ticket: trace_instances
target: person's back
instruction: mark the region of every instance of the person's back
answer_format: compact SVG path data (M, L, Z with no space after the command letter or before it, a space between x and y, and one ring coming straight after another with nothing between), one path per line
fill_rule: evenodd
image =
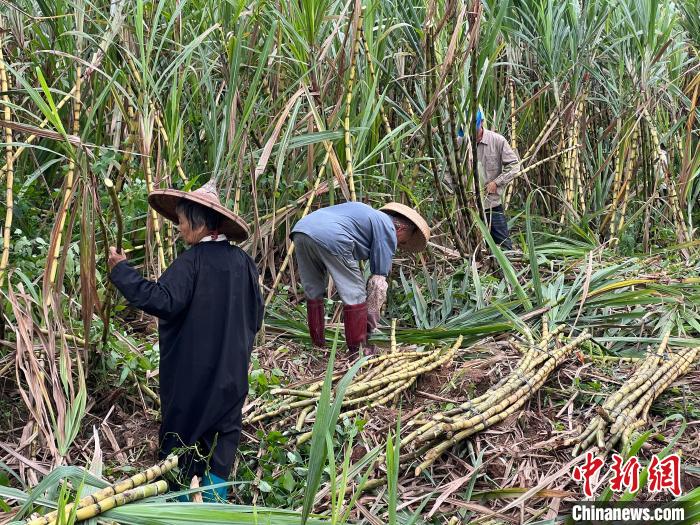
M162 422L160 432L160 456L166 457L172 450L197 444L214 451L205 467L205 460L190 452L181 459L180 468L200 474L207 468L222 479L228 477L240 436L242 407L248 390L248 363L255 335L262 325L263 307L258 286L258 271L252 259L241 249L223 241L201 241L176 258L156 282L145 280L123 260L112 269L111 278L132 305L159 318L160 365L159 370Z
M399 203L389 203L378 210L361 203L349 202L320 209L301 219L294 227L291 235L294 243L296 259L307 303L307 317L311 339L315 346L325 346L325 326L324 299L330 275L343 305L343 321L345 328L345 337L350 356L357 355L361 346L366 343L368 331L376 329L388 286L386 278L391 270L392 260L397 247L409 251L417 252L425 248L430 232L428 225L420 215L409 207ZM368 260L371 276L365 289L365 280L358 261Z
M193 383L216 385L216 388L199 389L186 398L182 396L177 405L177 412L187 405L186 412L199 408L209 412L207 419L211 422L218 420L248 393L248 363L254 340L262 319L262 304L259 298L256 267L251 258L241 249L226 242L201 242L178 256L178 261L186 264L188 272L178 272L178 281L182 287L181 278L193 279L191 298L187 307L174 316L159 321L161 351L160 374L170 380L161 384L161 395L164 409L163 418L168 419L176 416L173 402L185 385ZM256 303L258 307L257 311L243 306ZM176 348L180 355L171 355L171 348ZM197 435L203 429L191 429ZM236 327L235 332L225 327ZM167 271L160 279L167 278ZM184 348L192 351L183 353ZM223 398L228 403L220 403Z
M382 254L381 269L374 273L380 273L384 275L388 273L391 257L396 249L396 237L395 228L390 216L365 204L356 202L347 202L317 210L298 221L292 231L292 236L297 233L302 233L310 237L333 255L351 256L356 260L365 260L370 259L371 264L375 262L371 257L373 249L381 248Z

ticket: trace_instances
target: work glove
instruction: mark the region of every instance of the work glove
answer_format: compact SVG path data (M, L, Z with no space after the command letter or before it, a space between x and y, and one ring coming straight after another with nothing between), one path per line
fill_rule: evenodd
M388 285L385 276L377 275L372 275L367 284L367 303L368 333L374 332L377 328L381 310L386 300Z

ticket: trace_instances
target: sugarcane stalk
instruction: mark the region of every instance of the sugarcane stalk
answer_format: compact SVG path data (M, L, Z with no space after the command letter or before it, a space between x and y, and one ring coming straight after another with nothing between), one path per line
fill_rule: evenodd
M165 480L161 480L154 483L134 488L125 492L116 494L110 497L88 506L79 509L76 513L76 521L81 521L91 519L103 513L120 506L142 499L159 495L168 491L168 484ZM50 525L55 525L58 521L53 521Z
M122 249L123 231L123 221L121 209L115 187L111 179L105 177L104 183L108 190L113 209L114 217L117 226L116 241L115 240L117 253L121 253Z
M314 404L318 401L316 398L312 398L301 401L292 402L283 404L277 408L269 411L266 411L247 420L247 423L255 423L278 415L284 412L298 408L306 407Z
M13 136L11 127L4 127L5 137L5 164L0 175L0 178L3 174L6 178L6 209L5 222L3 228L3 245L2 256L0 260L0 286L2 286L9 261L11 237L11 230L13 218L13 206L14 162L15 154L13 148ZM4 120L8 122L11 120L11 112L9 96L9 89L3 52L4 38L0 37L0 89L2 89L3 115Z
M583 119L583 114L585 107L585 102L587 98L588 88L587 83L584 88L577 107L576 118L574 123L575 129L572 146L574 147L572 154L574 165L576 183L578 191L578 202L581 213L585 213L586 209L586 202L584 196L584 192L583 179L581 171L581 165L579 157L580 151L582 146L579 142L581 134L581 123Z
M431 352L395 352L372 358L363 364L364 372L356 376L353 384L347 389L342 405L344 411L341 417L350 417L373 407L398 398L401 393L415 384L418 376L443 364L452 357L461 344L462 337L449 348L438 349ZM262 406L246 418L246 423L253 423L275 417L298 408L302 409L296 418L295 429L300 432L310 415L320 396L320 387L324 382L319 381L310 385L305 389L276 388L270 394L285 396L283 400L271 406ZM301 444L308 438L304 433L297 442ZM334 374L333 379L338 380L342 374Z
M628 161L623 174L622 184L619 193L615 195L612 208L613 213L619 211L617 220L611 223L611 246L615 246L620 242L616 235L621 231L625 221L625 214L628 201L627 196L629 184L635 172L635 167L638 155L639 143L639 127L635 122L631 137L630 152Z
M483 418L480 423L462 430L428 451L425 455L425 459L415 470L415 475L417 476L428 467L444 452L456 444L470 436L493 425L501 422L514 413L520 408L529 400L529 396L513 394L508 405L502 404L504 406L509 406L505 410L491 415L488 419ZM545 374L543 378L538 382L537 389L545 382L548 374Z
M622 449L625 450L629 447L630 442L634 432L645 425L645 421L640 419L631 425L625 428L622 434L621 439L622 445ZM608 449L608 450L612 450L612 446Z
M169 149L170 143L169 137L161 120L158 113L155 109L155 105L152 103L152 108L154 112L156 126L163 141L165 145L166 149ZM188 179L185 174L182 168L179 158L176 158L175 161L176 170L178 174L182 181L186 184L188 183Z
M414 377L406 381L392 392L377 400L372 404L373 406L382 405L396 398L404 391L410 387L414 383L416 378ZM350 418L364 411L369 407L363 407L355 409L340 414L340 418ZM312 437L312 432L310 431L298 437L296 443L298 447L307 441Z
M313 397L316 398L320 397L320 393L316 393L303 390L291 389L281 388L277 388L269 392L273 395L282 395L309 398Z
M689 236L679 202L678 196L675 190L675 186L669 176L668 170L664 170L663 174L668 190L668 202L675 225L679 243L683 243L688 242ZM662 155L660 141L657 130L646 107L643 108L642 115L646 123L651 139L654 156L653 162L655 174L662 170L661 159Z
M341 414L341 417L349 418L363 412L368 408L375 406L381 406L399 397L401 393L402 393L416 383L417 377L411 377L404 381L395 385L392 385L392 389L387 389L388 393L381 397L374 400L366 406L350 410Z
M605 424L602 418L598 416L591 423L583 433L576 439L577 443L573 450L573 455L577 455L582 450L586 450L596 438L599 427L600 428Z
M418 375L423 374L437 368L452 358L454 354L461 344L463 337L459 336L456 342L441 358L426 365L422 366L426 360L421 360L414 364L410 364L399 372L388 375L380 379L370 381L362 385L351 385L346 392L350 396L373 386L377 386L398 380L402 380L412 375Z
M44 302L48 307L52 301L52 296L51 292L54 288L62 246L62 238L69 206L73 195L75 172L76 165L75 158L78 152L74 151L69 155L68 170L64 182L61 204L59 209L48 257L48 263L45 274ZM82 105L81 98L81 65L76 65L76 88L74 93L72 134L78 136L80 128L80 118Z
M288 265L295 248L294 242L291 241L285 257L279 269L265 301L265 306L268 306L272 299L282 278L282 276ZM304 210L302 214L302 218L306 216L310 209L321 181L324 175L325 169L330 157L330 152L327 150L315 181L313 189L309 196Z
M511 126L510 141L510 145L514 152L517 148L516 127L516 104L514 82L512 76L508 80L509 89L510 113L510 121Z
M508 391L513 385L519 384L524 382L523 376L529 371L542 362L550 358L550 354L546 350L548 344L550 340L558 335L565 329L565 325L560 325L550 332L546 322L543 325L542 339L535 348L530 348L523 357L514 371L495 385L485 393L478 397L470 400L444 413L445 416L452 416L475 409L479 409L481 404L485 402L490 403L499 401Z
M502 400L485 411L477 414L475 416L455 421L451 423L446 422L435 426L432 429L416 439L416 443L421 443L438 437L442 434L449 434L471 428L478 428L481 423L495 416L504 410L513 403L518 403L520 399L524 404L533 392L537 390L556 366L556 361L551 361L541 367L539 371L533 375L529 384L507 394Z
M612 396L610 396L599 412L603 417L598 416L578 439L579 443L574 449L574 455L589 447L594 440L601 449L610 450L621 440L623 449L627 447L635 431L644 426L647 420L650 408L654 400L678 378L689 370L700 350L696 348L682 353L672 353L665 362L659 366L659 358L666 349L670 332L667 331L657 351L649 356L630 379ZM604 436L606 421L611 425L607 442Z
M604 410L614 409L627 396L633 391L639 388L643 384L650 373L658 366L659 358L664 352L670 337L670 330L663 338L654 355L648 355L639 368L632 377L628 379L618 391L607 399L602 405Z
M675 359L670 359L652 372L645 373L637 380L632 383L637 385L634 389L624 388L628 385L624 385L621 389L627 392L623 399L621 399L615 406L604 407L607 412L616 418L630 405L636 400L640 398L648 389L665 375L670 370L672 370L679 365Z
M615 205L615 201L616 197L621 191L624 167L625 149L625 138L621 138L617 146L617 155L615 159L615 166L613 182L611 190L613 197L613 202L608 212L601 223L601 229L605 229L608 223L612 223L616 212ZM622 121L620 117L616 119L618 135L622 133Z
M418 444L433 440L444 434L448 434L448 438L453 439L455 431L462 438L472 434L466 433L473 429L477 432L489 426L488 421L495 421L503 411L508 412L510 406L516 405L521 406L528 400L533 393L539 389L553 369L575 348L583 342L591 337L590 333L584 332L578 337L552 354L552 358L540 367L530 378L526 385L517 389L506 391L505 395L498 395L500 402L490 403L490 408L471 417L433 425L428 430L412 439ZM491 396L496 394L492 391Z
M656 372L652 378L648 380L628 397L638 399L637 404L640 413L648 400L657 397L672 382L678 377L685 373L694 359L696 351L692 350L685 355L677 354ZM621 426L626 423L625 409L633 403L626 400L618 410L618 416L614 424L611 428L610 432L615 434L619 431ZM653 386L658 383L662 387L657 391Z
M389 393L395 391L407 382L415 382L416 376L408 378L405 380L394 383L390 383L382 388L376 390L363 396L349 399L344 399L342 406L348 406L360 404L370 404L377 399L382 399Z
M142 160L146 185L148 194L152 193L154 189L152 170L150 165L151 139L147 136L147 132L145 128L145 122L143 122L141 127L143 155ZM157 256L161 272L166 268L165 260L164 249L161 237L160 221L157 212L153 207L149 207L149 211L154 234Z
M349 77L346 90L346 103L344 123L345 155L346 153L346 174L350 191L351 198L352 202L357 200L354 180L352 150L352 138L350 132L350 119L353 89L356 73L356 68L357 56L359 51L360 35L360 28L363 24L364 6L357 15L358 16L355 28L351 52L351 59Z
M122 481L104 488L94 493L81 498L77 503L78 510L79 509L97 504L102 501L113 496L133 489L153 480L171 470L178 465L178 456L170 456L160 463L144 471L138 473ZM53 511L45 515L30 521L25 525L48 525L57 520L58 515L58 511ZM67 516L76 504L71 502L64 507L64 512Z
M368 370L363 374L357 378L357 382L363 382L371 380L386 372L391 369L392 362L385 360L378 363L378 365L373 367Z
M301 432L302 429L308 415L314 407L306 407L301 411L299 415L296 423L295 428L297 432Z
M364 28L362 23L359 26L361 43L362 42L369 70L372 84L378 86L376 71L370 50L364 34ZM387 136L391 134L392 130L387 116L382 103L379 108L380 114Z
M131 160L133 156L136 142L137 131L136 126L136 118L135 111L132 105L126 102L126 127L128 134L125 140L124 149L124 153L119 166L114 182L117 193L121 191L123 184L131 168Z

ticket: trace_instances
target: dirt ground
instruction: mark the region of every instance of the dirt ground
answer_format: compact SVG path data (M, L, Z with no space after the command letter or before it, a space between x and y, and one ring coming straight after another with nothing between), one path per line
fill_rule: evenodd
M402 466L399 491L401 508L415 509L424 497L439 488L441 499L432 511L441 513L464 509L483 514L500 510L496 518L514 523L526 516L554 517L568 498L581 498L581 487L571 479L572 449L560 447L565 440L577 436L594 414L593 398L616 390L632 369L633 365L583 360L573 357L558 368L525 407L501 423L459 444L438 460L427 473L417 477L413 475L414 464ZM440 410L448 404L458 404L483 393L514 367L519 357L518 351L507 341L489 340L459 351L451 362L421 377L415 386L403 394L399 403L370 409L364 416L366 422L352 456L356 460L377 444L385 443L387 433L395 427L400 405L402 420ZM155 462L158 438L158 411L152 400L135 392L132 384L118 388L100 388L90 407L71 459L74 464L88 464L94 450L93 428L99 430L100 445L108 477L118 478ZM671 413L686 410L687 427L673 448L681 454L683 465L682 484L684 493L700 485L700 423L698 419L700 384L700 371L698 366L680 379L654 403L650 418L650 426L660 431L644 445L639 455L643 462L662 449L681 427L681 421L663 421ZM327 353L278 339L256 349L256 357L263 371L279 370L285 386L295 388L323 378L327 361ZM1 432L4 445L0 460L21 470L32 464L48 468L40 456L32 456L33 446L21 446L28 436L26 428L20 426ZM363 495L358 504L358 517L366 515L382 498L383 490ZM475 471L473 459L479 456L481 460L471 502L461 497L471 475ZM257 447L256 427L246 426L243 432L241 447ZM337 358L336 371L344 371L351 365L342 353ZM246 411L261 401L250 398ZM378 468L374 474L380 478L384 473ZM639 499L645 499L650 495L643 492Z

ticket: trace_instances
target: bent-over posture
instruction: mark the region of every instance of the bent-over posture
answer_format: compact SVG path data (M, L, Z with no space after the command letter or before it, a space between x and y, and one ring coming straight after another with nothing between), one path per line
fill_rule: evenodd
M310 335L314 344L321 347L325 345L325 324L324 303L329 273L344 306L343 315L346 343L351 356L358 354L361 346L366 343L367 334L377 327L381 308L385 301L388 286L386 279L391 269L392 259L397 248L410 252L418 252L425 248L430 235L428 224L416 211L400 203L390 203L377 210L366 204L355 202L348 202L317 210L300 220L294 227L291 234L296 248L296 258L307 303L307 312ZM366 285L358 263L368 259L371 276Z

